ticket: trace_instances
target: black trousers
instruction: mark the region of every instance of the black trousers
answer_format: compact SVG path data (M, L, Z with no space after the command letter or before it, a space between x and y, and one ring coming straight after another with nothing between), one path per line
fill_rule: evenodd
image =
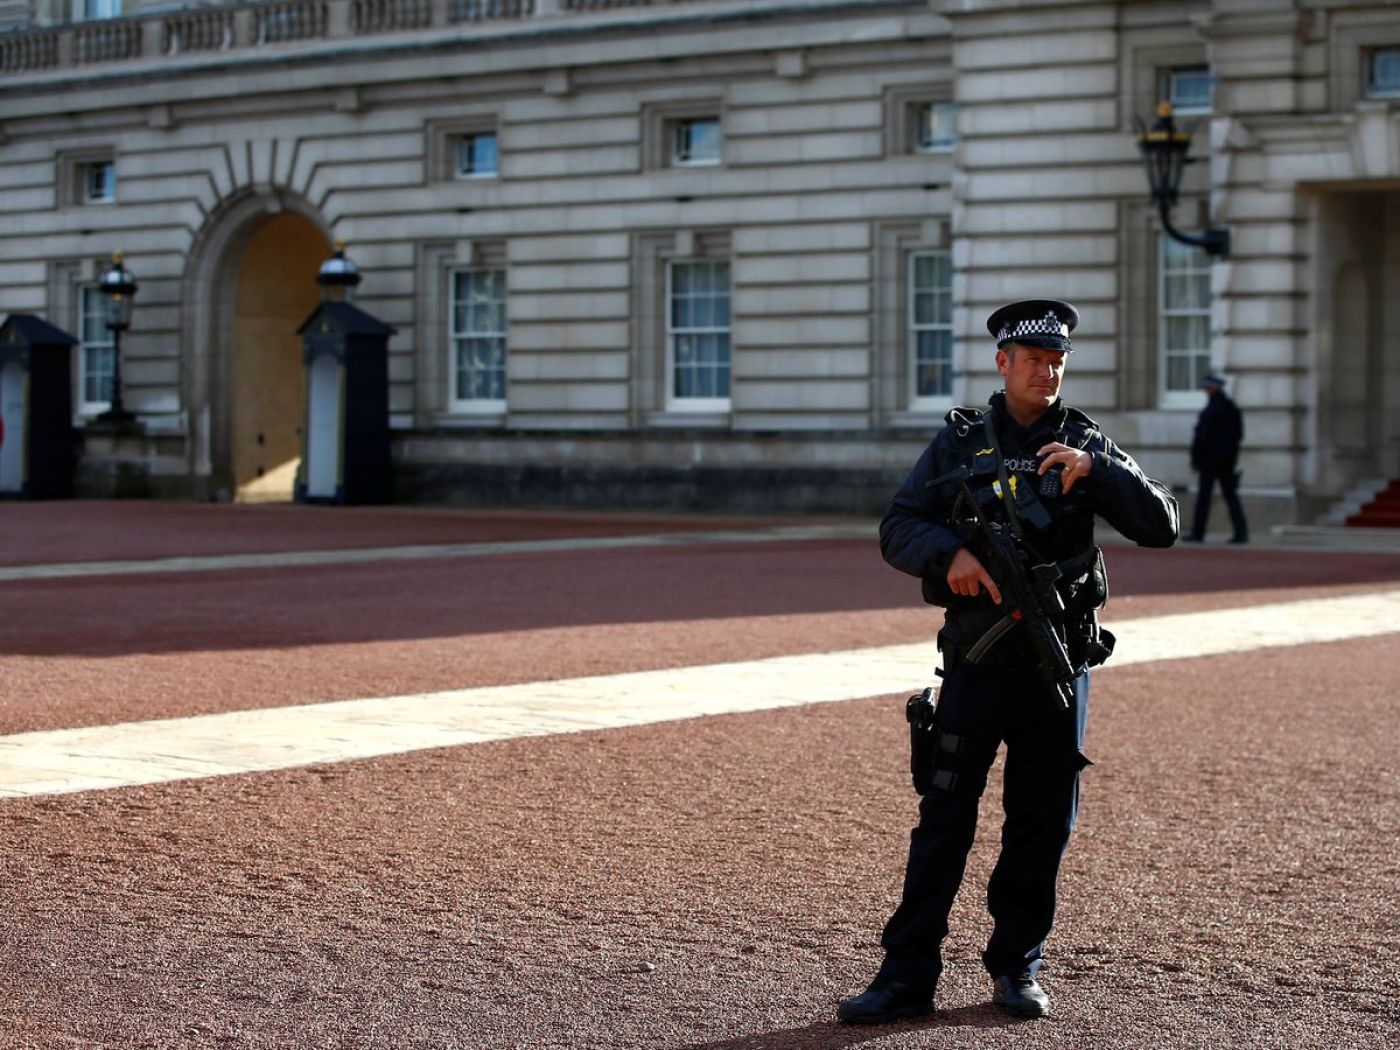
M1219 482L1231 521L1234 538L1245 539L1248 535L1248 527L1237 492L1239 476L1236 471L1230 470L1217 473L1204 471L1199 472L1199 484L1191 537L1198 541L1204 539L1210 512L1211 497L1215 483Z
M1057 874L1077 815L1080 771L1089 762L1081 753L1089 694L1088 672L1075 681L1076 704L1066 711L1031 667L990 668L961 664L949 672L939 696L937 725L945 737L934 788L921 798L919 825L913 830L901 903L886 925L881 943L887 953L878 978L899 980L916 989L932 991L942 970L940 946L948 931L948 917L975 834L979 800L1000 744L1006 745L1001 852L988 884L987 903L995 925L982 959L991 976L1038 971L1055 912Z

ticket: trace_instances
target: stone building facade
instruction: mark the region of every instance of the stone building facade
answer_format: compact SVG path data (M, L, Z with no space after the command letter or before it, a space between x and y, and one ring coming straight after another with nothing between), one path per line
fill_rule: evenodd
M1184 485L1203 369L1223 370L1246 416L1245 495L1258 521L1311 521L1351 491L1400 473L1400 174L1400 7L1321 0L671 0L297 0L176 7L125 0L0 0L0 152L0 312L34 312L77 335L75 397L79 424L101 410L112 361L90 287L115 248L142 285L123 351L125 390L146 431L139 439L87 438L81 479L98 490L123 463L152 493L246 499L286 497L298 454L304 389L295 328L316 303L315 268L339 238L365 275L356 302L391 326L390 395L398 491L409 500L876 510L953 403L982 403L997 383L984 317L1010 298L1067 297L1083 312L1070 371L1072 398L1164 480ZM1234 251L1219 261L1166 242L1148 200L1133 128L1166 95L1195 134L1178 226L1228 225Z

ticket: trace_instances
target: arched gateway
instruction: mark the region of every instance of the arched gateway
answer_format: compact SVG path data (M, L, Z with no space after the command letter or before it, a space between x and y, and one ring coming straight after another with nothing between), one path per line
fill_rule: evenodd
M184 280L183 345L186 349L185 401L191 410L191 469L197 491L208 498L244 501L290 500L301 451L301 431L305 392L300 341L295 330L318 303L317 268L330 252L326 223L304 199L287 191L248 191L230 200L209 218L192 251Z

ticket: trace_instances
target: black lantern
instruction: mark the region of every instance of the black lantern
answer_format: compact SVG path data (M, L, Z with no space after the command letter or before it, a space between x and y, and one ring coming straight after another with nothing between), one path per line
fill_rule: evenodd
M123 424L134 422L136 416L124 407L122 393L122 370L121 333L130 326L133 300L138 287L131 272L123 266L123 252L117 251L112 254L112 263L99 277L98 288L107 299L106 326L113 336L114 361L110 407L96 418L99 422Z
M1147 173L1151 196L1158 208L1164 229L1169 236L1181 243L1200 248L1211 256L1224 257L1230 253L1230 234L1226 228L1209 228L1198 236L1185 234L1175 228L1171 221L1170 212L1177 202L1180 182L1190 144L1191 133L1176 128L1171 103L1163 101L1158 105L1158 119L1150 130L1145 130L1141 120L1137 121L1138 141Z
M357 267L344 253L345 244L344 240L336 240L333 255L324 261L318 271L317 282L321 287L323 302L348 302L354 289L362 279Z

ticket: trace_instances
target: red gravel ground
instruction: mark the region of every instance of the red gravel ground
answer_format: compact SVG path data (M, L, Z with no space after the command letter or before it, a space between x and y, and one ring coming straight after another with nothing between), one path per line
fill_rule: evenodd
M1096 675L1084 807L1062 880L1061 912L1044 977L1058 1016L1017 1022L992 1009L977 957L988 929L981 893L995 855L999 783L990 784L932 1020L880 1029L847 1029L831 1022L834 1001L864 986L878 961L877 933L895 900L916 799L908 785L901 696L477 746L296 770L0 803L0 1047L534 1048L1159 1047L1392 1047L1397 1023L1397 832L1395 636L1103 670ZM937 617L918 607L915 583L883 567L870 544L810 543L486 558L427 563L0 584L8 654L0 659L4 731L919 640L931 636ZM1396 587L1400 558L1200 549L1154 552L1113 549L1114 619Z

